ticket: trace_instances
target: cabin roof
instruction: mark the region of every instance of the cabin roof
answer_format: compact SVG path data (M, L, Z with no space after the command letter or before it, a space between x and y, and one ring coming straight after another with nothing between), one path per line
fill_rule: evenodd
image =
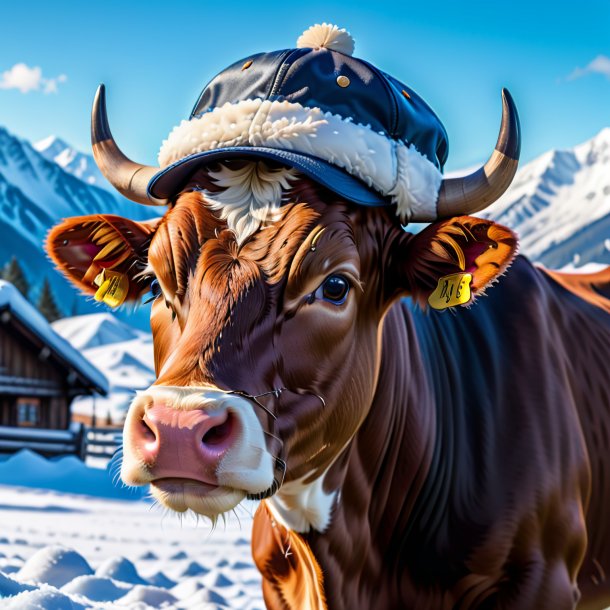
M71 367L97 392L104 395L108 393L109 385L105 376L96 368L78 351L69 343L54 331L52 327L37 309L25 299L21 293L10 283L4 280L0 280L0 310L8 310L21 324L27 328L45 344L55 355L59 360L64 362Z

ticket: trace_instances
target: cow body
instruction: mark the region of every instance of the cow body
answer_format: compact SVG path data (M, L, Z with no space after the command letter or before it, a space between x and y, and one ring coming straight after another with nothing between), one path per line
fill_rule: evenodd
M487 220L464 216L441 220L413 236L403 229L389 210L351 205L302 175L240 163L214 173L202 170L194 175L163 218L143 225L103 214L67 220L51 232L47 246L60 267L82 289L94 294L101 271L122 278L127 298L135 298L157 282L151 316L158 380L133 400L125 427L122 477L127 484L149 484L158 502L175 511L193 510L214 519L246 497L264 499L254 521L253 556L263 575L264 598L270 609L360 610L369 608L559 610L578 608L602 608L610 603L606 572L610 571L609 480L605 471L610 423L607 364L610 359L610 273L575 280L545 273L518 257L509 272L470 308L437 313L425 306L433 291L449 276L467 277L473 300L502 275L516 255L517 239L510 230ZM262 211L234 203L249 193L242 176L276 186L282 204Z
M384 322L379 380L369 415L356 436L328 474L328 489L341 489L327 531L302 534L321 570L328 609L382 608L439 609L461 608L569 609L579 597L574 585L583 554L585 559L577 581L583 596L578 608L603 608L610 604L610 538L609 534L610 484L607 473L610 402L607 365L610 354L610 316L607 310L578 296L520 257L487 298L457 315L423 312L406 300L392 307ZM286 556L290 533L278 536L279 523L272 507L262 507L256 516L253 552L266 580L269 608L304 608L302 584L316 579L295 578L296 590L286 586L297 560L307 565L311 558Z

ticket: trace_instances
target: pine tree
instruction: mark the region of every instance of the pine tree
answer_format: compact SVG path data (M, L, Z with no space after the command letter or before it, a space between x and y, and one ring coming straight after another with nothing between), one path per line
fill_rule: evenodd
M50 323L62 317L63 317L57 305L49 282L47 278L44 278L38 301L37 307L40 312Z
M9 262L5 264L1 272L1 278L11 283L20 291L23 296L27 299L30 286L25 276L25 274L20 264L14 255Z

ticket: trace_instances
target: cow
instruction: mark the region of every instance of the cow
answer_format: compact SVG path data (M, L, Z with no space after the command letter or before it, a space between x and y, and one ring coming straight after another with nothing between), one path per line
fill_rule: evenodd
M150 291L156 382L134 398L125 423L122 480L129 485L149 485L158 502L176 512L192 511L214 520L247 498L261 501L253 522L252 553L263 578L264 601L269 609L560 610L602 608L610 604L610 478L607 473L610 426L610 270L577 277L536 267L517 252L517 235L492 220L471 216L504 193L515 173L519 147L518 119L511 98L505 93L500 137L488 164L467 178L444 179L434 200L436 218L420 232L409 232L408 221L428 219L425 214L399 215L392 205L358 205L338 186L291 157L251 154L240 144L171 168L180 174L176 190L158 198L159 169L133 163L118 149L108 125L102 88L93 106L92 139L98 166L120 191L135 201L169 205L163 217L141 223L103 213L67 219L50 231L46 248L60 270L85 293L113 305L138 301ZM403 89L406 105L415 95Z

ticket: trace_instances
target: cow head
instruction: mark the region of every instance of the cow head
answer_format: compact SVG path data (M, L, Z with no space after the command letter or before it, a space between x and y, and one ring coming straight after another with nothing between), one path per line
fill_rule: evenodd
M306 484L317 482L357 432L367 415L376 386L380 355L380 332L385 311L400 297L408 294L424 306L441 278L456 273L470 272L473 298L507 268L517 243L511 231L486 220L463 216L436 222L415 236L405 231L390 208L368 208L350 204L293 170L251 160L230 162L197 171L161 219L143 224L112 216L96 215L66 220L51 231L46 246L61 270L87 294L99 290L94 281L103 269L126 279L126 300L135 301L150 291L154 300L151 313L157 381L134 399L126 421L122 478L129 485L151 484L154 497L176 512L188 509L212 517L232 508L247 496L261 498L276 493L282 484L296 481ZM257 190L272 205L255 207L250 194Z

